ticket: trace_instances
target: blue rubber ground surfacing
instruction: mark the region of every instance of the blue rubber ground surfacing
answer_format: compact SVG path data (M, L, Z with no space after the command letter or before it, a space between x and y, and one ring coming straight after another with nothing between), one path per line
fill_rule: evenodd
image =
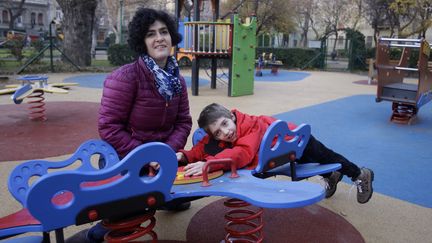
M285 82L298 81L302 80L310 75L310 73L304 72L296 72L284 70L279 70L277 74L272 74L269 69L262 70L263 76L260 77L254 76L254 80L260 82ZM80 87L95 88L103 88L103 83L108 74L104 73L100 73L102 74L97 74L79 75L71 77L64 79L64 82L73 82L78 83ZM199 85L202 86L209 85L209 77L204 77L199 79ZM187 86L190 87L191 85L191 77L188 76L184 76Z
M299 72L284 70L278 70L278 74L272 74L270 69L265 69L263 70L262 71L263 76L254 76L254 80L260 82L285 82L298 81L302 80L307 77L310 76L310 73L304 72Z
M99 74L79 75L75 76L64 79L64 82L74 82L80 84L78 85L82 87L93 88L103 88L103 83L106 78L109 75L105 73L103 74ZM200 86L209 85L209 81L205 79L199 79L199 84ZM191 85L191 77L185 76L184 76L187 86L190 87Z
M429 188L432 182L432 102L421 107L419 111L417 121L412 125L406 125L396 124L389 121L391 113L391 102L375 103L375 96L367 95L358 95L332 101L288 112L275 115L278 119L289 121L299 124L308 123L312 128L312 134L330 148L348 158L359 166L371 168L375 172L374 191L426 207L432 208L432 195ZM344 182L351 183L349 178L344 177Z

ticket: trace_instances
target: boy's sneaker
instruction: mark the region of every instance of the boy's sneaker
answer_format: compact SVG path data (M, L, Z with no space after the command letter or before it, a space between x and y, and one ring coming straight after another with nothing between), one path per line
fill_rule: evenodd
M93 242L88 236L89 229L85 229L83 230L78 232L72 236L66 239L65 242L66 243L93 243ZM100 241L101 242L104 240Z
M324 178L325 184L326 193L325 198L329 198L334 195L334 194L336 191L338 182L341 181L341 180L343 176L339 171L335 171L328 177Z
M372 170L367 168L362 168L361 170L361 174L357 177L354 183L357 187L357 201L362 204L367 203L372 196L373 192L372 182L374 179L374 174Z

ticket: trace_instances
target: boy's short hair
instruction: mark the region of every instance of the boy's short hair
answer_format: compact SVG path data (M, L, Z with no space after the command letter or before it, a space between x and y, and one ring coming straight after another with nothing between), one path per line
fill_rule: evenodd
M225 107L216 103L212 103L212 104L206 106L201 112L199 117L198 122L199 127L204 129L207 133L209 133L208 129L209 125L213 123L219 119L219 118L223 117L231 119L232 118L232 114L230 110L229 110Z

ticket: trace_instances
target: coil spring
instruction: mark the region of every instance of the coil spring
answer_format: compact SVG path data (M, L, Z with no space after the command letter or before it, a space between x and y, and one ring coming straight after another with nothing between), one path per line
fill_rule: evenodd
M30 99L27 103L29 104L28 110L29 108L30 115L29 113L29 118L32 120L37 120L46 121L47 119L45 115L45 104L43 94L44 96L44 91L42 90L36 90L30 95L26 97Z
M392 105L393 114L392 115L391 120L398 123L410 123L412 119L416 116L417 112L417 108L413 105L400 103L394 102Z
M256 212L252 209L250 204L242 200L236 199L229 199L224 202L225 206L229 208L236 208L229 211L225 214L225 218L227 221L225 228L227 234L225 238L225 242L263 242L263 232L262 232L264 224L262 219L263 209L255 206Z
M157 234L152 230L155 226L156 222L155 216L155 210L150 210L145 214L119 221L113 222L108 221L110 220L103 220L102 225L110 230L105 236L105 240L110 243L118 243L129 242L145 235L149 235L152 239L152 243L157 243ZM146 221L149 222L147 226L140 225L146 222Z

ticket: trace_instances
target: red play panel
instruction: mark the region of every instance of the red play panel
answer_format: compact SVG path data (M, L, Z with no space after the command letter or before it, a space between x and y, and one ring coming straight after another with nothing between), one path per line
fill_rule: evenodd
M73 153L79 146L83 142L92 138L99 138L97 127L97 120L99 107L99 103L89 102L46 102L45 106L45 110L46 121L33 121L28 118L29 112L27 109L29 105L24 103L19 105L14 104L6 105L0 105L0 161L13 161L20 160L39 159Z

